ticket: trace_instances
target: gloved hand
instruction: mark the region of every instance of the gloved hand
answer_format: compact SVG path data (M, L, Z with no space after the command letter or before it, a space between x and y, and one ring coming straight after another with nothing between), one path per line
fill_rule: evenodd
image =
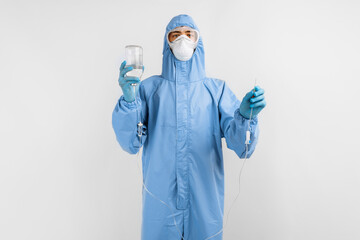
M240 105L239 110L240 114L245 118L249 119L250 118L251 108L253 108L252 114L251 118L257 116L260 111L266 106L266 102L264 98L264 90L259 87L260 86L255 86L255 91L254 93L254 89L247 93L243 99Z
M125 68L126 64L126 61L123 61L120 67L120 75L118 80L119 84L122 89L124 97L124 98L127 102L131 102L135 100L135 97L138 91L140 80L138 77L125 76L126 73L134 69L133 68L132 66L128 67ZM135 87L135 96L134 93L134 86L130 85L133 83L137 83L137 85ZM143 69L144 71L144 66Z

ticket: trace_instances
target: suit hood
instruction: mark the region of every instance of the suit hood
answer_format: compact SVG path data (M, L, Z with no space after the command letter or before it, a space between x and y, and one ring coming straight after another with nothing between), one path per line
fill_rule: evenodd
M189 82L201 80L206 77L205 68L205 57L202 36L199 29L193 20L189 15L184 14L180 14L172 18L168 24L164 36L163 54L162 73L162 77L172 81L176 81L176 73L181 71L182 74L187 74L187 78ZM180 26L187 26L197 30L200 34L199 40L196 48L191 58L187 61L181 61L176 58L172 52L169 45L167 41L167 34L173 29Z

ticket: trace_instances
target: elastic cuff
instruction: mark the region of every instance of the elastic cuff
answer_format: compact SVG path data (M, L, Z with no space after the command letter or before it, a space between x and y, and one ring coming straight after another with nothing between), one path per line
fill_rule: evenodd
M248 121L251 119L246 118L240 114L240 112L239 108L237 108L234 113L234 118L241 121L242 123L246 121ZM252 117L250 123L251 124L257 124L258 122L258 117L256 116L254 117Z
M127 102L124 97L124 95L122 95L119 100L119 104L121 107L121 105L130 109L136 108L136 104L135 100L131 102Z

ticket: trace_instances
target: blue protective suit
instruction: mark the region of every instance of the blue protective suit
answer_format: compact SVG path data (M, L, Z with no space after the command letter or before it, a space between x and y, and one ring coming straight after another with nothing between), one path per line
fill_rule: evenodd
M116 137L122 149L131 154L136 154L143 145L142 162L144 183L152 193L172 207L175 215L176 221L186 240L203 240L222 229L224 208L224 167L221 138L225 137L227 147L233 150L242 159L245 155L245 134L249 120L242 117L239 113L240 102L228 86L225 81L207 77L205 73L204 50L202 38L200 37L197 47L191 59L187 61L180 61L176 59L170 49L166 39L166 34L171 30L179 26L187 26L199 30L190 16L182 14L175 17L167 25L164 37L162 74L151 76L140 83L137 100L144 128L141 144L137 135L137 115L135 102L125 102L123 95L119 99L112 114L112 122ZM175 226L171 212L167 207L147 193L143 188L142 197L142 240L180 240L181 238ZM249 146L248 157L253 153L258 139L258 120L256 116L250 123L251 142ZM223 239L221 233L211 240Z

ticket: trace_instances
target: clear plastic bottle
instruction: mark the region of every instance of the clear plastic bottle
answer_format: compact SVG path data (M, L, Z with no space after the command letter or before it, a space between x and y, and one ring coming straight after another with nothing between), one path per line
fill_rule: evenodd
M141 77L143 73L143 49L141 46L137 45L128 45L125 47L126 67L132 66L134 70L127 72L126 76L128 76Z

